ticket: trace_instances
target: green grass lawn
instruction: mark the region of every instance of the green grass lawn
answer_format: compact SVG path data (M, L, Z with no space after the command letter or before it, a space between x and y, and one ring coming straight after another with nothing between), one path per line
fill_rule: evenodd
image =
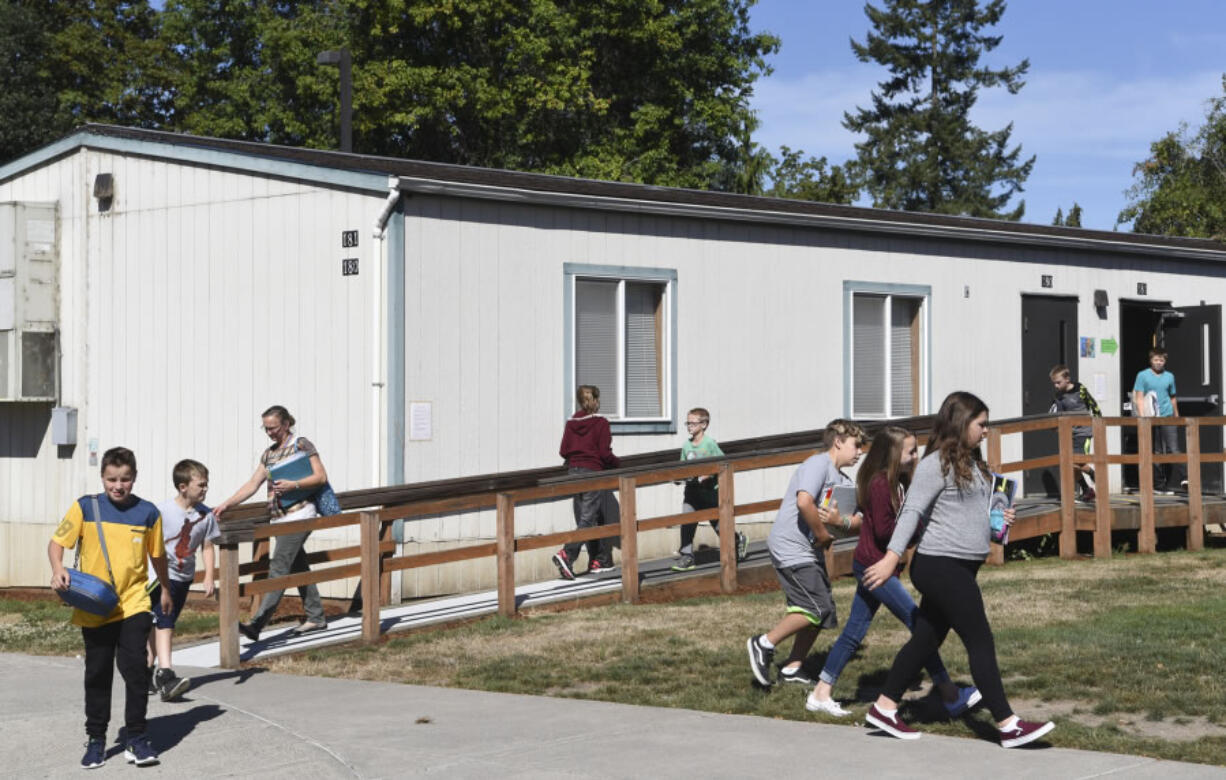
M1109 561L1031 560L981 570L980 579L1010 702L1023 718L1057 720L1051 744L1226 765L1226 686L1221 671L1226 649L1226 550L1115 557ZM763 691L751 684L744 640L771 627L783 612L779 593L633 606L621 605L554 613L536 612L514 620L491 618L459 627L391 638L375 647L346 646L315 650L299 656L271 659L264 665L285 672L568 697L803 720L820 718L803 711L806 685ZM861 650L844 671L835 692L855 713L841 722L858 727L906 633L903 627L882 609ZM982 708L963 721L943 721L939 705L917 688L903 714L925 732L968 737L994 738L994 723ZM942 649L945 662L956 681L971 682L964 650L953 634ZM810 661L815 676L836 633L819 636ZM840 615L845 615L852 597L852 583L845 579L834 586Z
M1051 744L1226 765L1226 685L1221 672L1226 650L1226 549L1114 557L1109 561L1028 560L982 570L979 579L996 637L999 660L1011 704L1023 718L1057 720ZM491 618L456 627L391 637L374 647L341 646L265 661L262 665L283 672L591 699L800 720L818 719L857 728L907 633L884 609L834 690L854 715L841 721L804 712L805 685L762 691L751 683L744 640L771 627L782 614L782 597L774 593L698 599L662 604L618 605L559 612L534 611L514 620ZM0 651L72 655L81 652L80 631L68 623L70 611L56 600L17 600L0 594ZM924 686L916 686L903 714L925 732L973 738L995 736L990 716L981 709L962 721L947 722ZM178 622L177 637L180 641L216 634L216 612L192 610L190 603ZM970 684L965 652L952 634L942 651L946 665L957 681ZM825 632L815 644L810 666L815 675L837 633ZM845 617L854 590L849 579L833 586L840 615Z
M81 629L70 624L72 610L48 592L48 597L31 600L8 597L0 590L0 652L15 652L44 655L73 655L83 652ZM176 640L183 641L217 634L217 612L193 610L189 604L181 613L176 625Z

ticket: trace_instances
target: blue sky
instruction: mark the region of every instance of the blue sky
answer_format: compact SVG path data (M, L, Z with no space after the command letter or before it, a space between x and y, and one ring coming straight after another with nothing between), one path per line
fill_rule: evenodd
M994 33L1005 36L1002 44L982 61L990 67L1012 66L1027 56L1031 64L1024 88L1015 96L1002 89L981 91L973 119L983 130L994 130L1014 122L1013 142L1022 144L1023 156L1037 155L1037 162L1025 186L1026 222L1049 224L1059 206L1067 212L1075 199L1083 207L1083 227L1112 229L1132 181L1132 166L1147 156L1149 144L1184 121L1195 127L1203 122L1206 101L1222 92L1221 79L1226 67L1226 4L1217 0L1170 0L1164 3L1130 0L1012 0ZM782 40L781 51L769 59L775 72L757 81L753 103L761 124L754 139L775 154L782 143L838 164L854 155L854 136L841 126L843 112L868 104L871 92L887 73L880 65L859 63L850 50L849 38L862 40L870 27L861 2L851 0L761 0L751 11L752 29L770 31Z

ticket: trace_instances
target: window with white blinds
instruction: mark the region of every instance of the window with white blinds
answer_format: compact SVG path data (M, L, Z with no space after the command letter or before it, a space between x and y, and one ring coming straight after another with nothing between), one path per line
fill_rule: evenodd
M668 282L599 278L576 278L574 282L574 385L592 384L601 390L601 413L613 419L630 420L657 420L669 417L665 383L669 335L665 325Z
M923 298L919 297L878 293L857 292L852 295L851 374L852 417L903 417L921 414L921 352L923 341L921 337Z

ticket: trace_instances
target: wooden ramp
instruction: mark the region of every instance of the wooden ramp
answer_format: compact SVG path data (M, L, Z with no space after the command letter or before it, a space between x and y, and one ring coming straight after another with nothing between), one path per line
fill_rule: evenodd
M1045 497L1033 498L1026 497L1016 502L1017 516L1011 538L1020 540L1061 531L1061 499ZM1142 522L1143 501L1140 493L1111 494L1109 501L1112 531L1140 531ZM1189 498L1179 494L1172 496L1154 495L1154 528L1188 527L1189 522ZM1215 532L1226 520L1226 496L1206 496L1202 500L1203 514L1207 532ZM1096 503L1078 501L1075 505L1075 526L1077 531L1092 532L1096 530Z

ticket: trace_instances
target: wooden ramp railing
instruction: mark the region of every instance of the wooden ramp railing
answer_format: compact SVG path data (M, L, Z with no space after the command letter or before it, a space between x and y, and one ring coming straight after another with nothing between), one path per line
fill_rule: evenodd
M358 576L361 580L362 640L373 643L380 635L379 606L389 603L391 572L491 557L496 560L499 615L515 614L515 553L604 538L621 537L621 598L628 603L639 601L638 533L689 523L719 519L720 589L727 594L737 589L736 518L778 510L780 498L736 504L737 475L800 463L818 449L792 435L746 440L759 448L729 447L740 451L722 458L676 463L676 450L639 457L639 465L579 478L563 476L557 468L469 478L461 480L342 493L343 514L267 525L259 507L235 509L223 519L217 579L219 583L221 666L236 669L240 661L237 626L241 599L275 591ZM1162 422L1187 428L1188 453L1155 456L1147 445L1152 439L1152 419L1046 416L995 422L989 433L986 457L995 470L1006 473L1059 466L1062 497L1056 526L1048 516L1014 525L1011 542L1058 531L1062 557L1076 555L1077 512L1073 502L1072 465L1091 461L1102 476L1110 464L1137 464L1141 473L1139 551L1154 551L1155 525L1151 465L1186 461L1189 474L1189 511L1183 524L1188 526L1188 548L1199 549L1203 543L1204 516L1200 491L1200 463L1226 461L1222 453L1200 453L1198 433L1204 425L1226 425L1226 418L1164 418ZM398 555L391 534L392 523L445 514L495 509L495 540L434 552ZM621 511L619 524L531 536L516 535L516 507L566 500L583 491L618 489ZM307 558L312 564L353 561L271 579L267 578L267 540L282 535L357 525L359 545L313 553ZM718 508L643 518L637 511L638 489L711 474L720 477ZM1052 428L1058 431L1059 453L1001 464L1002 437ZM1111 508L1104 489L1092 525L1095 555L1110 556ZM1137 455L1110 454L1107 450L1108 427L1137 426L1141 450ZM1072 426L1093 424L1095 447L1092 457L1072 453ZM239 543L256 542L255 561L239 565ZM922 443L930 417L897 421L916 431ZM990 560L1003 563L1003 550L995 544ZM839 574L832 551L826 551L831 574ZM809 432L809 442L820 439L819 432Z

